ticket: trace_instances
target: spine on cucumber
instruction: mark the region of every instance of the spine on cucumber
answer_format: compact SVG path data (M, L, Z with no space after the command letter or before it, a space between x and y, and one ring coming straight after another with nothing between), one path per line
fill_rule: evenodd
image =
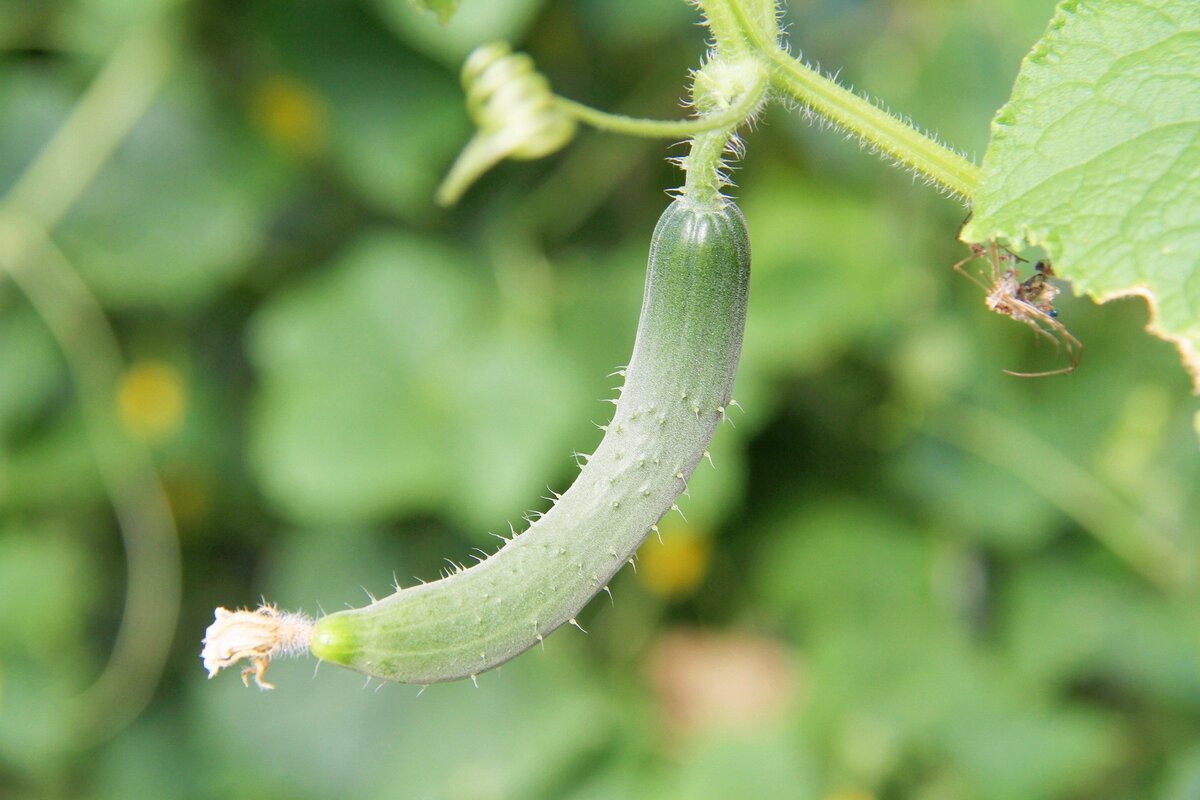
M652 237L643 304L634 348L614 415L601 442L573 484L545 515L483 562L438 581L407 588L362 608L334 613L317 621L310 643L311 652L322 659L383 679L422 684L472 677L525 651L577 615L627 561L681 494L729 404L742 341L750 274L750 248L744 218L735 204L723 198L709 205L680 197L663 212Z

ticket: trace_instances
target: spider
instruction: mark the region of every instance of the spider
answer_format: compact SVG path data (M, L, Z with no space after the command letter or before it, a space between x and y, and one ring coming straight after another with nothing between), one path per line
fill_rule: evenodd
M1060 290L1047 279L1056 276L1048 260L1038 261L1034 267L1034 274L1022 281L1017 264L1023 259L994 243L986 244L971 244L971 256L953 265L955 269L982 287L986 293L985 304L990 310L1023 323L1064 350L1070 365L1057 370L1033 373L1002 370L1007 374L1019 377L1041 377L1070 374L1076 369L1082 345L1057 318L1058 313L1053 304ZM986 257L991 266L990 273L973 274L964 269L964 265L977 258Z

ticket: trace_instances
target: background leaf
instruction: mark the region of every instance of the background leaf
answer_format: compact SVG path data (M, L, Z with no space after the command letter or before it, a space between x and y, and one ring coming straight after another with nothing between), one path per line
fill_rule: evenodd
M416 49L444 63L457 71L465 58L476 46L493 41L518 41L545 0L460 0L450 0L436 0L430 5L444 5L459 9L452 21L449 13L438 12L440 24L435 24L430 15L413 13L414 0L370 0L382 16L401 38ZM418 6L423 5L423 0L414 3Z
M391 514L438 509L459 486L475 487L456 504L461 522L482 527L507 518L515 522L529 508L511 505L517 496L527 503L545 493L545 479L568 460L555 445L573 421L588 414L569 378L568 360L553 345L518 336L495 339L491 334L489 304L470 281L472 265L464 253L408 237L381 235L364 237L322 274L284 294L262 311L254 336L255 359L263 379L256 434L256 459L263 482L282 508L297 519L348 522L374 521Z
M462 0L409 0L410 4L415 7L422 10L431 11L436 14L440 23L446 24L454 14Z

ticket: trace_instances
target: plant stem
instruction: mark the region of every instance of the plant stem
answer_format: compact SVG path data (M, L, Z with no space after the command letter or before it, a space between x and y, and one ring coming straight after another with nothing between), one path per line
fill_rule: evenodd
M720 192L723 182L720 172L723 156L727 145L734 131L730 129L699 134L692 139L691 148L688 155L683 159L683 167L686 173L683 195L696 204L707 206L719 205L721 196Z
M684 137L736 126L747 118L761 101L765 83L757 91L746 91L727 109L698 118L681 120L652 120L604 112L565 98L556 96L555 100L559 106L579 120L598 129L621 134L651 138L663 138Z
M753 116L762 102L769 84L767 73L758 59L743 59L740 69L737 65L727 66L716 80L710 72L700 71L693 86L693 106L704 111L698 118L675 121L651 120L603 112L565 98L554 97L559 107L579 120L604 130L642 137L693 137L689 154L682 162L687 175L683 194L696 203L711 206L720 205L720 190L723 184L720 168L725 149L738 127ZM726 81L719 88L713 85L713 80Z
M704 16L705 22L712 36L717 52L724 56L753 55L753 48L748 46L752 41L757 45L756 37L750 36L746 18L737 5L737 0L698 0L698 4Z
M979 166L916 129L910 124L846 89L776 46L765 52L773 68L772 83L793 98L839 126L855 134L864 142L939 185L947 191L969 201L974 194L980 178Z
M695 73L692 88L692 102L695 108L703 110L702 121L716 121L739 112L727 125L692 136L688 155L680 163L686 174L682 195L692 202L710 208L719 208L725 203L720 191L727 181L722 172L723 158L732 142L736 143L737 129L755 116L769 85L768 72L757 58L732 59L721 54L711 61ZM740 148L734 148L734 154L740 154Z
M970 201L980 180L980 168L968 159L866 99L855 94L788 53L752 19L745 0L706 0L703 4L709 26L719 50L727 48L738 54L749 54L763 62L770 71L772 86L842 128L856 135L865 143L955 195Z

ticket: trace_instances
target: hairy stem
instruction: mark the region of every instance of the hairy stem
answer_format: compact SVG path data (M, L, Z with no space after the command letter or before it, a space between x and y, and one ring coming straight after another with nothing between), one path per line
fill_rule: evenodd
M772 83L786 94L842 128L855 134L865 143L937 184L950 193L968 200L973 196L980 179L980 169L976 164L869 101L851 92L779 48L775 47L765 51L772 65Z
M686 173L684 195L697 202L712 205L717 202L724 181L721 175L724 154L729 142L729 133L725 131L716 131L698 135L693 139L691 150L683 161L683 167Z
M604 112L566 98L555 96L557 104L577 119L598 129L621 134L650 138L666 138L683 137L735 127L748 118L761 102L766 85L765 80L756 88L742 93L733 105L722 111L714 112L695 119L675 120L652 120Z
M847 89L791 55L778 42L773 29L764 26L762 9L749 3L762 0L705 0L702 4L717 47L757 58L769 69L772 87L858 138L864 143L943 188L947 192L970 201L980 180L979 166L919 130L911 124Z

